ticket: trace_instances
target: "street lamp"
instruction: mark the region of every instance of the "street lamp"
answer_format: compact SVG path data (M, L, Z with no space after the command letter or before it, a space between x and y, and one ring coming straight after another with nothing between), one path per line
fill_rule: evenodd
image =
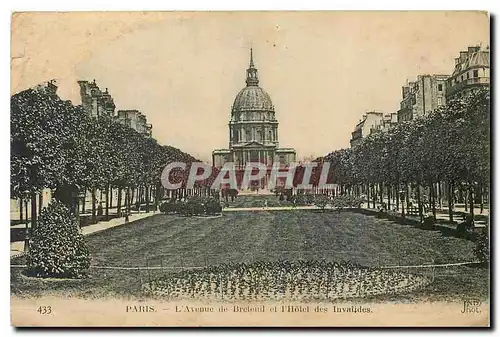
M405 213L404 206L405 196L405 192L404 190L400 190L399 192L401 203L402 209L402 213L401 213L403 221L405 220Z

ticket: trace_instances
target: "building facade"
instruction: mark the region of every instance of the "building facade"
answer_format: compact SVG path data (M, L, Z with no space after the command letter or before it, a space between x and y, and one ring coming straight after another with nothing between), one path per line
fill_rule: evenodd
M446 104L446 81L449 76L447 75L439 75L435 74L431 75L426 74L424 75L418 75L417 80L402 87L402 99L400 103L400 109L398 112L398 122L408 121L418 117L423 116L440 106Z
M120 123L133 129L139 133L145 136L150 137L152 136L152 125L147 123L147 117L139 111L140 110L118 110L117 117L116 115L116 120Z
M351 134L350 144L352 148L356 146L362 141L362 139L373 133L378 132L385 131L394 125L398 122L397 113L393 113L385 114L382 112L375 111L365 112L360 122L356 125L354 130Z
M396 113L391 113L383 115L382 120L370 128L370 134L376 133L379 132L385 132L398 123L398 114Z
M250 62L246 78L246 85L237 95L231 109L231 116L229 124L229 149L215 149L212 154L213 164L216 167L222 167L225 162L234 162L237 168L244 168L248 162L259 162L271 167L276 162L285 165L295 161L296 153L294 149L290 148L280 148L278 138L278 123L275 113L275 108L268 93L262 89L259 85L258 71L254 64L252 49L250 52Z
M489 46L482 50L480 46L468 47L467 51L461 51L459 57L455 58L455 67L453 73L447 81L447 88L446 97L449 99L466 96L471 92L479 88L489 88L490 84L490 55Z
M113 99L106 88L104 92L98 87L95 81L91 82L80 80L78 83L80 87L80 94L83 108L87 112L89 116L94 117L103 117L101 116L114 117L115 105Z

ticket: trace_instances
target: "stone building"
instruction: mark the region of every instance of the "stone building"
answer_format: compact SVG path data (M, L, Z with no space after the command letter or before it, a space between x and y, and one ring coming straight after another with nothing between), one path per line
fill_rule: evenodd
M34 87L34 90L46 93L46 94L54 96L57 96L57 90L58 88L56 80L49 80L51 81L44 82Z
M91 82L80 80L78 83L80 87L80 94L83 108L90 116L95 117L99 117L103 116L112 117L114 116L115 106L113 99L106 88L104 92L99 88L94 80Z
M480 46L471 46L465 51L460 51L459 57L455 58L455 68L452 74L447 81L447 85L446 98L451 99L469 94L470 92L479 88L489 88L490 84L490 57L489 46L482 50Z
M380 121L372 127L370 129L370 134L378 132L384 132L386 131L398 123L398 114L396 113L391 113L383 115L382 120Z
M278 140L278 123L275 113L275 108L268 93L262 89L259 85L258 71L254 64L252 49L250 52L250 62L246 78L246 85L237 95L231 109L231 116L229 124L229 149L215 149L212 154L214 167L222 167L225 162L234 162L237 168L244 168L248 162L261 162L271 167L275 161L285 165L295 161L296 153L294 149L290 148L280 148Z
M351 134L351 138L350 143L351 147L355 147L360 143L362 139L375 132L385 131L392 126L397 123L397 114L395 113L384 114L383 112L374 111L370 111L365 113L359 123L356 125L354 130Z
M423 75L418 75L417 80L402 87L402 99L400 103L400 109L398 112L398 122L408 121L420 116L425 115L439 106L446 104L446 81L449 75L425 74Z
M116 118L118 122L131 128L135 130L139 133L145 136L150 137L152 136L152 125L147 123L147 117L138 110L118 110Z

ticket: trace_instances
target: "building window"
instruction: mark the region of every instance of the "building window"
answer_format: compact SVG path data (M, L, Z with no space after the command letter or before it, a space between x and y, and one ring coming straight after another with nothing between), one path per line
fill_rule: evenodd
M438 91L442 91L443 89L443 85L442 84L438 84Z
M437 100L438 107L439 106L443 105L442 104L442 97L438 97Z
M477 78L478 76L478 70L473 70L473 77Z

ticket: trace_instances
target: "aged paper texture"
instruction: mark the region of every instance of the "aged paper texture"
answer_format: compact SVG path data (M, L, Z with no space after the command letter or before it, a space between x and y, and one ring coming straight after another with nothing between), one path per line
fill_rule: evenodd
M85 326L146 326L169 327L199 326L456 327L490 327L490 66L489 15L485 12L323 12L29 12L12 14L11 69L11 252L11 320L14 327Z

